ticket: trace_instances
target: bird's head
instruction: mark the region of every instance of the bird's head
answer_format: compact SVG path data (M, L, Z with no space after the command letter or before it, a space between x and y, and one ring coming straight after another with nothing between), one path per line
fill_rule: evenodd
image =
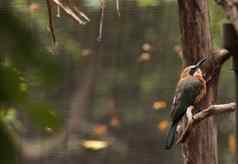
M202 72L200 68L203 63L207 60L207 57L204 58L195 64L196 65L191 65L186 67L181 74L181 78L184 78L188 76L202 76Z

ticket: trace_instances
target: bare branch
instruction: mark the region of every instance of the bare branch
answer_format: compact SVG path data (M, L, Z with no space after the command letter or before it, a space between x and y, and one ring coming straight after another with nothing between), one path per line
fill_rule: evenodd
M237 106L236 103L233 102L231 103L226 104L212 105L205 109L200 112L197 113L193 115L192 112L194 108L193 106L188 107L186 114L188 120L186 126L183 131L182 133L177 140L176 144L185 142L186 139L189 135L193 127L201 121L211 116L212 116L224 113L233 112L237 110Z
M228 58L229 60L230 55L229 51L226 49L222 49L224 48L220 49L214 49L212 53L214 54L214 59L215 57L216 63L217 61L219 65L220 63L220 67Z
M207 66L210 68L208 70L212 69L211 70L211 72L217 72L225 61L229 59L230 55L229 51L227 49L221 48L217 48L215 49L211 49L209 52L209 56L210 56L206 62L207 64L208 62ZM183 51L182 47L178 46L175 46L174 49L175 52L179 57L184 64L185 62L185 60L183 55ZM218 69L218 70L215 69L219 68ZM216 66L214 67L211 66Z
M77 22L80 24L85 24L88 22L86 21L85 21L78 17L78 16L72 9L67 6L66 6L58 0L52 0L55 4L59 6L64 12L70 16Z
M119 0L116 0L116 10L119 17L120 17L120 7Z
M103 26L104 20L105 6L105 0L100 0L101 10L100 22L99 27L99 33L97 39L98 42L101 42L102 40L103 35L102 37L103 33L102 35L103 32Z
M230 58L230 54L228 50L223 48L218 48L214 49L210 49L208 53L208 58L204 64L203 64L202 68L204 77L207 83L207 85L209 85L213 83L214 82L212 81L217 79L221 68L225 61L226 61Z
M52 37L54 45L56 41L56 39L54 29L52 17L52 8L51 4L49 0L46 0L47 4L48 13L49 27Z
M70 8L71 8L80 16L88 22L90 22L90 21L89 17L85 16L87 15L85 14L81 11L77 8L79 7L76 7L77 5L74 1L68 0Z
M57 4L56 8L57 6L57 12L56 17L60 18L61 17L61 13L60 10L61 10L59 6Z

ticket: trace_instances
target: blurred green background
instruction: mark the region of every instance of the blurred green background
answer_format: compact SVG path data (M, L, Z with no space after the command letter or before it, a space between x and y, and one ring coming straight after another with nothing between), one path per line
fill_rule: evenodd
M46 1L42 0L5 0L0 2L0 121L0 163L7 164L29 164L33 162L37 164L72 164L76 163L93 164L119 164L123 163L156 164L182 163L182 156L179 145L170 151L164 150L164 142L169 124L169 109L181 64L179 57L181 51L177 4L175 0L120 0L120 18L116 11L116 1L106 1L102 40L100 44L96 41L99 32L100 12L100 0L72 0L73 4L86 14L90 18L90 22L85 25L80 25L62 11L53 6L53 19L57 42L53 44L48 25L48 17ZM231 114L225 114L217 118L219 132L218 136L219 158L220 163L235 163L234 153L235 149L234 124L235 117ZM234 101L234 82L231 61L228 61L222 69L218 92L218 102L222 103ZM209 1L211 28L214 47L222 47L222 23L226 22L222 9L218 8L213 1ZM65 137L62 141L56 144L62 133Z

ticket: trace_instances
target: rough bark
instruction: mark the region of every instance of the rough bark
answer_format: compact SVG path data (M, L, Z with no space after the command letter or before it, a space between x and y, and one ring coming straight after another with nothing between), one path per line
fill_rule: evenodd
M182 37L183 53L184 62L185 66L188 65L193 64L203 57L212 55L214 53L210 53L212 48L211 39L211 35L209 29L209 24L208 7L207 0L178 0L179 9L180 25L181 33ZM218 161L217 156L217 129L215 121L213 117L211 117L201 122L198 126L193 128L189 137L186 141L182 146L183 155L185 164L217 164ZM218 71L215 73L213 79L208 86L206 98L202 101L198 108L203 109L214 103L216 98L216 93L218 77ZM204 68L203 71L210 73L214 64L210 60L208 67Z

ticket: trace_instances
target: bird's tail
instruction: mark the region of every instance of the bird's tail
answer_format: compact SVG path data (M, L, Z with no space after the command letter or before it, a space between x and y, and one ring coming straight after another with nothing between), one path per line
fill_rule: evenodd
M170 149L172 146L175 140L176 131L177 123L174 124L173 123L169 131L167 136L166 141L165 149Z

